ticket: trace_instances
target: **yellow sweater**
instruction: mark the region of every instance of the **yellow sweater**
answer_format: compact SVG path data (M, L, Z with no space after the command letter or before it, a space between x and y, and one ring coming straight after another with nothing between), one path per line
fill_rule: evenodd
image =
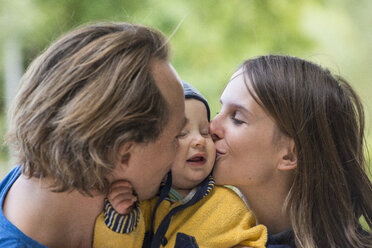
M165 235L166 241L162 247L175 247L178 232L194 237L199 247L232 247L237 245L241 245L253 247L265 247L267 240L267 230L265 226L261 225L255 225L255 218L238 195L230 189L222 186L215 186L211 192L199 201L185 209L175 214L172 218ZM97 219L95 227L94 243L94 247L104 248L127 247L142 247L145 232L149 230L152 212L157 199L140 202L140 209L139 222L137 226L132 232L125 234L116 233L105 225L103 212ZM161 222L170 211L181 204L180 202L172 203L167 200L163 200L157 209L154 220L154 230L156 232Z

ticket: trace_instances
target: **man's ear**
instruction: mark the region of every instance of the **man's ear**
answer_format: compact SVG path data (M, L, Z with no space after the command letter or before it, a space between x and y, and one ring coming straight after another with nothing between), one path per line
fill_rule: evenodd
M278 166L278 169L281 170L292 170L296 168L297 166L297 154L294 141L292 138L289 138L287 144L283 148L283 152L280 159Z
M117 163L122 167L128 167L129 163L129 161L133 147L133 142L128 142L122 145L121 145L118 151L117 158Z

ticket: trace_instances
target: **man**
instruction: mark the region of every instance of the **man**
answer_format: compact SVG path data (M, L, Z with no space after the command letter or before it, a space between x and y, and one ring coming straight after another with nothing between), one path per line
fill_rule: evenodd
M22 85L12 109L12 121L7 141L17 153L20 166L13 169L0 185L0 203L2 207L0 217L0 247L92 247L94 222L97 216L102 211L104 197L110 183L118 179L126 180L132 185L140 200L149 199L155 195L174 158L177 141L176 137L184 123L184 109L183 92L178 75L168 62L168 47L165 37L157 31L146 27L124 23L108 23L82 27L66 35L53 44L33 62L22 79Z

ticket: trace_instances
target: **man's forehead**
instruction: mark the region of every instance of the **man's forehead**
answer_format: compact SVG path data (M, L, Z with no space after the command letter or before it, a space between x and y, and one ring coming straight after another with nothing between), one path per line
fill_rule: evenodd
M166 98L170 105L174 101L178 101L173 97L180 97L181 93L183 97L183 90L182 86L181 81L177 73L171 65L167 61L153 60L150 67L153 78L162 95Z

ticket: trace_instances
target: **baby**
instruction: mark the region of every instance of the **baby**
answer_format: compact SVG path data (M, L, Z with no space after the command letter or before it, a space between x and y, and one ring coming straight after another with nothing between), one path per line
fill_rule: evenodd
M238 195L230 189L222 186L216 186L211 174L215 160L215 147L209 132L210 111L208 103L204 97L190 84L183 81L185 101L185 111L187 122L178 137L179 147L166 184L162 187L157 197L151 200L138 202L129 183L120 181L113 184L108 195L104 212L97 218L95 230L94 247L229 247L238 246L265 247L267 240L267 229L262 225L256 225L255 218Z

